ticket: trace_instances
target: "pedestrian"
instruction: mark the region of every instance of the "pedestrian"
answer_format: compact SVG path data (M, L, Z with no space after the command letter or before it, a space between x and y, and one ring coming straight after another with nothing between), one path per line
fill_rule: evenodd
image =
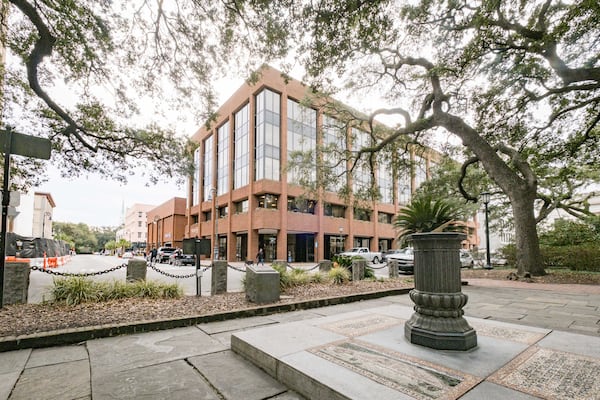
M156 260L157 254L157 249L155 248L154 247L151 251L150 256L151 254L150 260L152 264L154 264Z
M262 247L260 247L256 257L257 263L258 264L264 265L264 258L265 260L264 251Z

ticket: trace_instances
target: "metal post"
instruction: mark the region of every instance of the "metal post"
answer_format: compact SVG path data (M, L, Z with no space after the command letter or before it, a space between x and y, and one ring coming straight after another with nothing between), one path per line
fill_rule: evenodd
M10 162L10 153L12 138L12 130L7 130L5 134L8 135L5 143L4 154L5 158L4 163L3 179L2 200L1 232L0 235L0 308L3 308L3 293L5 264L6 246L7 218L9 202L10 202L9 182Z
M218 260L219 247L218 242L218 226L217 203L217 189L213 187L210 190L210 194L212 198L213 204L213 217L214 221L213 226L214 230L213 237L213 260Z

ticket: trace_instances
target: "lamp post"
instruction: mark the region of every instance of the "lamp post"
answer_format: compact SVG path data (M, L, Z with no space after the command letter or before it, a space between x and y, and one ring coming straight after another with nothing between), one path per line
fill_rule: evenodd
M218 260L219 247L218 240L218 226L217 203L217 190L214 186L210 190L209 199L207 200L212 200L213 204L213 213L212 211L214 222L213 257L214 261Z
M51 218L52 214L49 212L44 212L43 216L42 227L42 233L41 237L44 238L45 238L45 222L47 217L51 222Z
M489 192L482 192L480 195L485 207L485 224L486 246L486 262L485 269L492 269L490 261L490 249L489 228L489 224L488 205L490 201L490 197L491 197Z

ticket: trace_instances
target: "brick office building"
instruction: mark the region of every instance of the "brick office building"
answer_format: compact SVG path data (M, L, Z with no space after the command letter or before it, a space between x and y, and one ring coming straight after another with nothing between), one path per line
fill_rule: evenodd
M186 212L186 198L175 197L151 209L146 212L147 246L147 252L153 248L157 248L162 246L177 247L181 248L187 221Z
M392 218L408 202L412 192L427 176L437 154L431 151L418 155L411 151L410 156L413 167L396 172L389 163L378 162L376 180L382 198L365 206L353 207L353 199L343 199L336 194L342 183L331 178L324 190L308 194L305 188L296 184L301 177L313 182L318 176L299 176L298 171L287 171L288 157L296 151L310 151L334 165L334 160L326 160L330 155L316 154L322 143L337 144L356 150L368 143L368 134L357 127L347 126L340 128L336 117L325 112L325 108L307 104L308 88L300 82L284 77L275 69L265 66L257 83L243 85L218 109L215 123L196 132L192 139L200 145L195 153L195 172L189 186L186 237L210 238L214 249L215 232L218 232L218 258L230 260L254 259L259 247L264 247L267 260L282 259L297 262L315 262L354 246L367 247L374 251L382 251L396 247ZM355 191L367 186L370 177L368 170L360 167L354 170L348 182ZM341 168L341 173L349 169L349 165L340 165L332 169Z

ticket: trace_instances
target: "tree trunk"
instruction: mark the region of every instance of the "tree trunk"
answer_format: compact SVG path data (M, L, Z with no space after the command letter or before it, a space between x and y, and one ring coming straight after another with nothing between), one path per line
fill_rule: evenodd
M536 193L527 193L532 190L525 191L515 191L510 195L514 218L516 250L517 254L517 275L522 276L527 272L534 276L546 275L541 259L541 254L539 244L539 239L537 233L537 226L534 211L534 202Z

